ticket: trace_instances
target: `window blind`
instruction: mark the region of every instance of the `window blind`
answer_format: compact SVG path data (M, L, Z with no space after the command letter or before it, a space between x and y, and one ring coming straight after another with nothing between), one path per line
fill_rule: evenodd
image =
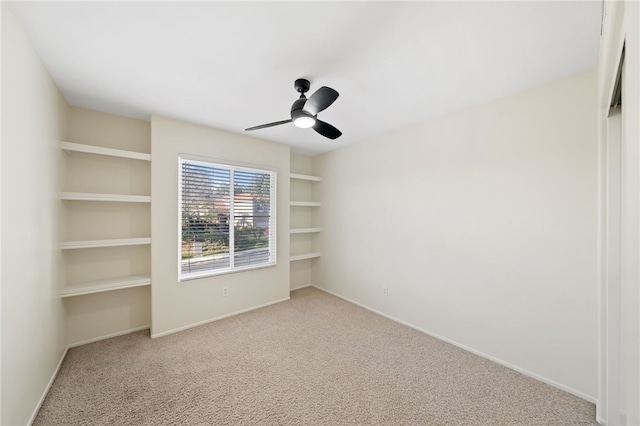
M186 279L275 264L275 172L265 170L235 167L228 165L191 160L180 158L180 252L179 279Z

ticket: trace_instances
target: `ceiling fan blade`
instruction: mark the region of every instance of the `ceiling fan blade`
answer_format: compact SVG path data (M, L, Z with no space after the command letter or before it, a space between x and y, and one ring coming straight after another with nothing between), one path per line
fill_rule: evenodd
M331 125L327 123L320 120L316 120L316 124L313 127L314 130L321 135L331 139L335 139L341 136L343 134L338 129Z
M288 123L291 123L292 121L293 120L289 119L287 120L286 120L270 123L252 127L245 129L245 131L249 131L261 129L271 127Z
M309 97L304 106L303 110L309 113L314 116L325 109L329 106L338 98L339 94L335 89L324 86L317 90L314 94Z

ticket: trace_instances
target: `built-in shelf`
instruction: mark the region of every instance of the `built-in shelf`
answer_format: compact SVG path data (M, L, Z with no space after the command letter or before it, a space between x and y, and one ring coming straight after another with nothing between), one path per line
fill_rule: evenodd
M321 232L321 228L300 228L296 229L290 229L290 233L293 234L315 233L317 233Z
M103 292L123 289L151 285L151 276L137 275L135 276L121 277L84 282L80 283L70 284L61 292L61 298L83 295Z
M290 262L298 262L294 267L292 263L292 278L295 274L295 281L290 282L291 288L296 288L300 286L309 285L309 280L311 280L311 261L308 259L315 259L321 256L321 252L311 251L321 249L318 245L320 241L318 238L321 232L321 228L316 226L319 224L315 215L310 215L311 211L304 209L309 207L314 208L323 206L320 201L311 201L315 198L315 194L313 190L315 184L322 181L321 177L304 174L294 173L290 173L290 180L299 180L295 184L296 194L301 191L298 197L304 199L290 200L292 223L300 227L289 229L292 243L297 247L301 244L309 245L305 250L300 245L300 250L294 251L307 251L304 253L294 254L289 257ZM307 260L308 263L299 261ZM306 281L302 283L302 278ZM309 201L303 201L305 198Z
M151 202L151 196L134 195L112 194L90 193L64 192L60 194L62 200L80 201L93 201L116 202L126 202L149 203Z
M315 176L307 175L294 173L290 173L290 178L295 179L311 181L320 182L322 178Z
M291 201L290 204L291 206L306 207L320 207L321 203L320 202L306 201Z
M319 253L313 252L315 253L308 253L297 255L295 255L290 257L290 261L296 261L308 259L317 258L321 256L321 254Z
M61 148L68 152L77 152L124 158L147 161L151 161L151 155L149 154L131 151L121 150L97 146L80 144L68 142L61 142Z
M130 238L116 239L100 240L78 241L63 242L60 248L64 250L75 249L98 248L107 247L130 246L135 245L147 245L151 243L151 237L145 237L143 238Z

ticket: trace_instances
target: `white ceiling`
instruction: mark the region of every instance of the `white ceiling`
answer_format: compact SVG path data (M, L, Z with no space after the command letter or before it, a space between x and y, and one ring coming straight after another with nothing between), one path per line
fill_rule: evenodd
M311 81L310 94L323 85L336 89L341 97L318 117L342 130L343 136L331 142L310 129L299 129L291 124L250 132L252 136L289 144L295 152L310 154L321 153L419 122L597 67L601 6L600 1L468 2L357 2L20 2L11 4L11 9L21 23L41 59L71 105L147 120L154 113L244 134L244 128L289 118L289 107L298 96L293 87L294 80L303 76Z

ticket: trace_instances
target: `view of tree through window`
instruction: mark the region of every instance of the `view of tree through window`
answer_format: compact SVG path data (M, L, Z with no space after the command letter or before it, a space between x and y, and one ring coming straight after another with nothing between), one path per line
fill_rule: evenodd
M275 173L270 171L235 167L226 165L184 159L180 158L180 224L181 230L180 269L180 278L198 277L223 272L275 264L275 233L272 233L275 208Z

